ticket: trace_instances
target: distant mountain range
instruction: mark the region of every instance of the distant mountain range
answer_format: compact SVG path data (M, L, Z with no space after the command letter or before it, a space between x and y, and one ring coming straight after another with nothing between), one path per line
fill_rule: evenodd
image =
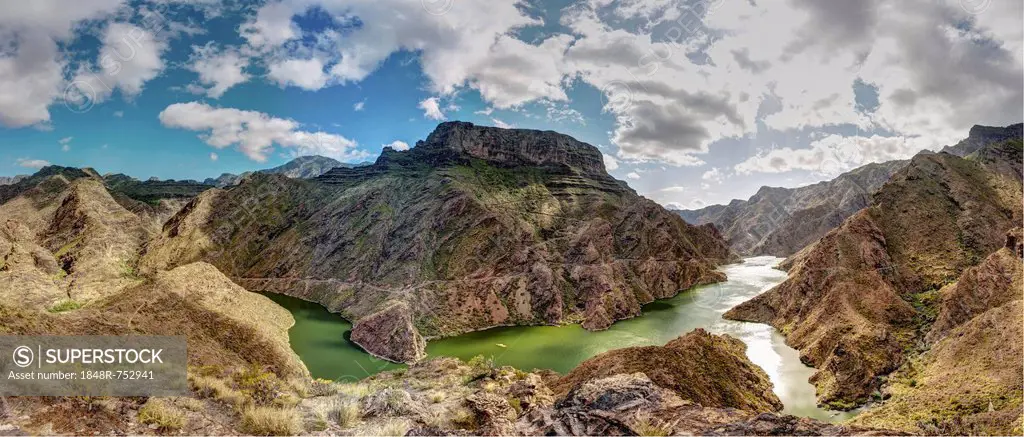
M957 153L971 152L962 157L949 153L921 152L895 173L872 197L871 204L781 264L791 273L787 281L726 313L726 318L772 324L786 335L788 344L801 350L801 358L819 370L811 379L818 388L819 401L843 409L893 396L856 419L855 423L914 431L921 425L907 417L928 417L952 399L964 408L931 418L935 434L1006 434L1019 425L1022 376L1022 228L1022 164L1024 153L1021 137L999 140L1003 135L985 136L999 141L978 146L985 140L975 137L952 148ZM972 134L997 131L992 128L974 128Z
M713 205L697 210L683 210L677 211L686 221L695 224L713 223L729 242L732 249L738 253L746 255L763 255L788 256L814 241L839 224L853 213L868 205L873 192L882 186L907 161L891 161L883 163L872 163L843 174L832 180L797 188L763 187L748 200L735 200L727 205Z
M294 159L283 165L268 169L256 171L256 173L271 174L279 174L290 178L307 179L319 176L336 167L350 168L354 166L326 157L314 155L310 156L302 156ZM221 188L238 184L243 178L255 172L246 172L241 174L225 173L216 178L209 178L203 181L204 184Z
M868 164L841 175L832 180L797 188L763 187L748 200L735 200L727 205L713 205L697 210L682 210L676 211L687 221L694 224L715 224L735 252L745 255L760 255L789 256L815 241L853 214L871 203L872 196L890 177L907 164L905 160ZM955 145L946 147L941 151L962 157L966 156L989 144L1021 137L1023 124L1004 127L974 126L970 131L969 136Z

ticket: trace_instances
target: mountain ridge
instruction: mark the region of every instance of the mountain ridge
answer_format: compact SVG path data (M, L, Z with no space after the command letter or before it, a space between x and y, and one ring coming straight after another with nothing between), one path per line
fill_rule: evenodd
M504 130L448 121L410 151L385 150L372 166L334 169L317 178L305 181L258 173L232 189L208 191L186 206L148 247L142 263L145 269L160 269L200 260L211 262L249 290L284 293L320 303L354 322L353 336L366 351L400 362L422 356L422 340L497 326L528 324L582 323L586 329L604 329L614 321L639 315L641 305L697 285L725 279L714 267L733 256L713 228L693 226L606 174L599 150L552 131ZM386 340L370 333L390 332Z

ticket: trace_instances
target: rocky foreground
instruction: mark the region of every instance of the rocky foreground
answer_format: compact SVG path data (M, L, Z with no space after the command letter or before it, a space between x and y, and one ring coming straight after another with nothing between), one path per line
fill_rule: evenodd
M818 388L819 400L838 408L850 408L870 401L880 404L858 418L858 422L922 433L1017 434L1022 430L1022 369L1020 301L1024 298L1020 228L1022 221L1022 142L1018 139L981 146L965 158L945 153L920 153L877 192L873 205L855 214L816 243L783 262L791 276L777 287L727 312L725 317L772 324L786 334L788 343L801 351L801 359L819 369L812 379Z
M602 330L618 320L638 316L642 304L674 295L687 288L725 279L716 266L734 257L713 226L692 226L608 175L598 149L556 132L483 127L461 122L442 123L427 139L406 152L386 149L374 165L334 169L311 181L257 173L233 189L206 191L169 221L159 236L147 245L141 264L143 272L164 270L199 261L210 263L249 290L281 293L320 303L355 323L351 338L370 353L393 361L412 362L424 356L425 340L499 326L540 324L581 323L585 329Z
M893 433L866 427L837 425L775 413L781 407L765 374L745 358L742 342L726 336L715 336L698 329L664 346L617 350L592 358L564 377L549 371L526 372L508 367L496 367L481 356L467 363L453 358L432 359L401 370L382 373L358 382L337 382L285 376L256 367L209 365L192 368L189 375L193 396L178 398L14 398L6 404L2 431L53 434L115 434L398 435L888 435ZM700 372L687 367L694 362L700 362Z

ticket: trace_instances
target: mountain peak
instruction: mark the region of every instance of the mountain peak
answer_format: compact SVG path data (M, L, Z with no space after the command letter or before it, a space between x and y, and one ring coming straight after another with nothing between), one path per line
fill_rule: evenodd
M509 129L475 125L468 122L452 121L440 123L425 140L417 142L417 149L448 150L471 157L506 165L550 166L567 167L577 172L590 175L607 176L601 153L597 148L567 135L556 132L525 129Z

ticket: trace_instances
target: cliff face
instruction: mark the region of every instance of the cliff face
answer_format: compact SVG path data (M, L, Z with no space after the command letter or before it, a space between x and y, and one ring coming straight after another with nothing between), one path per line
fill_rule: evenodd
M784 331L790 344L801 350L802 358L819 369L812 380L818 387L820 400L841 408L864 402L883 383L883 376L897 369L908 358L926 347L924 340L942 307L936 327L941 331L980 311L978 307L998 305L1014 293L1001 289L1017 282L1013 277L998 279L990 277L982 288L969 286L978 273L1000 271L997 267L982 265L964 281L963 286L993 294L967 299L948 289L939 290L1004 245L1006 232L1021 223L1021 173L1005 174L1006 165L1022 160L1020 140L990 145L966 159L943 153L919 153L875 195L874 204L858 213L786 262L792 275L782 284L726 313L727 318L768 323ZM939 305L939 296L949 296L966 306Z
M967 269L958 280L942 288L935 322L925 337L931 348L919 357L906 363L888 379L893 382L883 389L888 400L856 419L858 423L920 433L978 435L1021 434L1023 428L1024 382L1021 370L1024 366L1024 328L1024 246L1021 239L1021 228L1016 228L1008 234L1005 247L995 252L978 265Z
M250 290L284 293L317 302L355 322L401 303L395 310L412 319L416 333L408 332L407 342L361 342L371 353L397 360L422 355L416 336L437 337L502 325L580 322L588 329L604 329L616 320L637 316L642 304L697 285L725 279L714 267L733 256L713 228L692 226L607 175L597 149L557 133L476 127L467 123L444 123L426 140L406 152L386 150L373 166L335 169L311 182L258 174L232 190L207 192L166 225L162 237L150 244L143 262L144 269L158 269L199 260L209 261ZM375 330L397 333L389 328L375 323Z
M965 157L989 144L996 143L1008 140L1021 138L1024 134L1024 124L1019 123L1003 127L998 127L975 125L970 129L968 138L961 141L954 145L945 147L940 151L961 157Z
M906 164L906 161L892 161L884 163L867 165L843 174L832 180L794 189L770 187L763 187L747 201L735 200L727 205L712 205L699 210L677 211L689 223L700 224L711 223L720 229L734 251L748 255L762 255L789 256L815 241L854 213L870 204L871 196L889 177Z

